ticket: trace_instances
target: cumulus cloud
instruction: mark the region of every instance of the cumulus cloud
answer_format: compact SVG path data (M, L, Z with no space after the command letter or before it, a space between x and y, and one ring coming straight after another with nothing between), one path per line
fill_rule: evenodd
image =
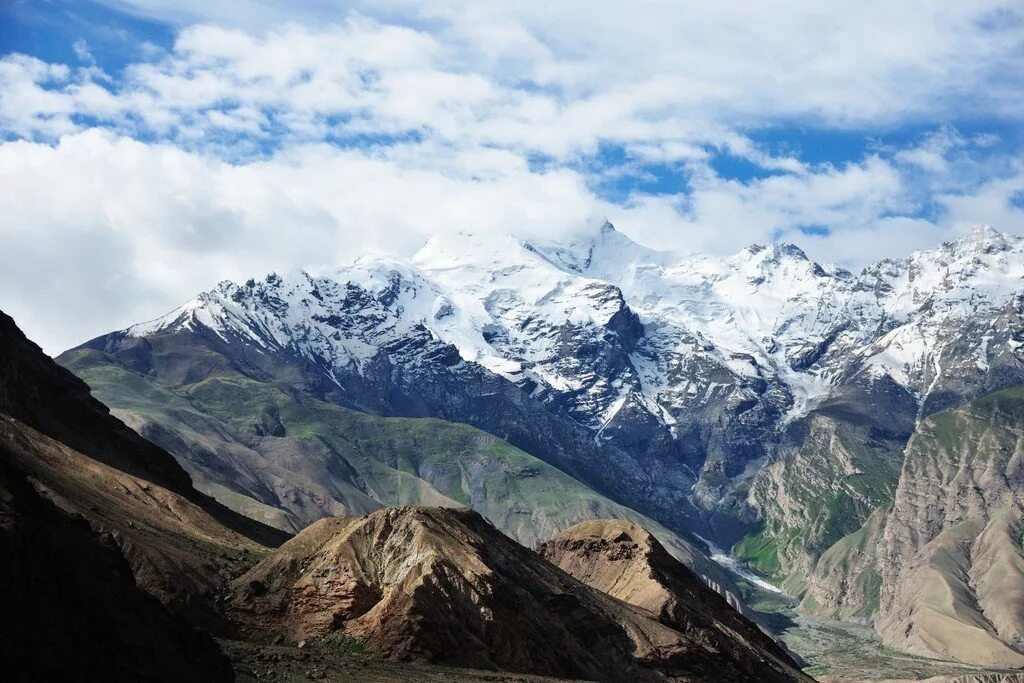
M580 13L577 3L553 2L541 10L524 3L353 4L361 14L328 12L320 2L288 3L288 21L272 21L276 13L266 4L211 4L206 13L226 23L184 26L168 56L131 65L120 83L109 83L92 68L49 73L41 65L15 59L6 64L0 82L21 92L0 102L0 119L15 132L64 134L77 118L123 130L169 136L184 144L200 144L217 134L249 134L280 141L283 134L303 140L424 134L459 145L499 145L565 158L610 142L667 155L675 148L689 154L694 145L714 145L764 164L795 168L795 160L774 161L739 132L785 119L835 126L859 126L1020 111L1024 101L1024 13L1017 4L993 0L973 3L829 3L794 1L779 4L651 2L639 12L632 3L596 2ZM135 2L139 11L181 17L181 3ZM261 17L259 29L228 26ZM45 100L44 106L28 107L18 101Z
M596 0L586 3L557 0L538 4L444 0L428 3L407 0L345 3L348 8L385 23L401 23L437 37L455 63L469 64L501 81L530 81L559 89L573 99L589 93L613 91L639 84L663 84L665 104L685 106L690 114L707 107L746 119L801 114L839 123L902 119L912 115L930 115L954 106L988 114L993 108L1013 112L1021 103L1021 44L1024 28L1020 3L1004 0L949 2L867 0L853 4L842 0L786 0L770 4L733 0L711 3L698 0L650 0L641 6L627 0ZM317 0L301 0L284 5L259 0L183 3L176 0L117 0L117 6L131 6L141 13L186 24L209 22L260 32L293 20L327 24L338 20L335 5Z

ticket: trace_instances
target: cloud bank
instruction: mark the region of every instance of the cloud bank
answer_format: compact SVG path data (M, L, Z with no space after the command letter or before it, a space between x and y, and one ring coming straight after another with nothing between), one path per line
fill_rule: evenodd
M882 256L898 256L958 234L967 223L988 222L1003 230L1024 232L1024 168L1019 131L1024 109L1024 16L1016 3L772 3L548 3L505 3L351 4L344 13L329 3L167 3L148 1L111 3L118 9L175 24L174 43L160 46L134 35L135 56L121 64L104 63L85 35L76 38L67 64L17 52L0 56L0 304L52 353L99 333L159 314L219 280L299 267L318 270L375 250L407 256L433 233L454 230L566 235L603 215L636 239L657 248L730 253L754 241L793 240L816 257L855 267Z

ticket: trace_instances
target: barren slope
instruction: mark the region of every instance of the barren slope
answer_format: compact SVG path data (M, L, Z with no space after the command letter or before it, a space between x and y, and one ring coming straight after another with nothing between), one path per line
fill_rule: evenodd
M961 409L931 417L921 425L909 444L892 513L885 530L880 566L882 582L879 630L887 643L915 652L986 665L1024 667L1024 554L1021 547L1022 511L1024 496L1024 388L1003 390L972 402Z
M320 520L234 582L232 605L236 617L258 634L279 634L293 641L324 636L352 638L380 658L431 663L604 680L714 680L728 660L714 643L666 625L645 609L634 607L586 586L499 533L475 512L440 508L388 508L360 518ZM751 660L746 670L757 674L732 680L798 680L797 673L780 673L762 661ZM721 599L715 598L722 609L729 609Z
M0 313L0 424L0 457L12 471L28 478L36 489L64 510L85 517L96 532L109 533L130 563L138 584L167 604L206 623L218 622L212 601L227 575L253 563L250 558L283 541L287 535L236 514L192 488L190 479L171 455L142 438L110 414L106 407L91 397L86 384L45 356L37 346L25 338L8 316Z
M539 552L548 560L589 586L652 613L663 623L678 630L710 652L718 653L717 657L708 659L723 680L811 680L800 673L784 650L754 624L730 607L718 594L711 591L686 567L670 555L653 536L637 525L618 520L592 520L577 525L560 533L542 546Z

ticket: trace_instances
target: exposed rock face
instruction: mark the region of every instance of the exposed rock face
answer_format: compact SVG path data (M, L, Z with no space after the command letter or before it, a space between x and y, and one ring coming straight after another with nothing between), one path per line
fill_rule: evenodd
M356 640L382 658L609 680L717 680L724 659L721 648L737 647L734 659L756 674L732 680L802 680L796 670L775 669L763 659L744 660L750 650L731 633L680 632L645 610L619 601L586 586L496 531L474 512L439 508L388 508L358 519L326 519L313 524L235 582L232 603L237 619L258 633L283 635L294 640L339 633ZM706 589L719 609L729 610L722 600ZM756 629L736 614L737 623Z
M717 675L723 680L811 680L801 674L787 654L768 636L732 608L717 594L709 590L700 579L665 550L656 539L639 526L618 520L591 520L577 525L558 534L539 549L542 556L587 585L654 614L663 623L683 633L709 650L718 652Z
M972 402L961 409L927 418L910 442L890 518L886 526L879 560L881 577L881 609L877 626L886 643L919 653L996 666L1024 666L1024 557L1021 550L1022 506L1024 499L1024 389L1006 389Z

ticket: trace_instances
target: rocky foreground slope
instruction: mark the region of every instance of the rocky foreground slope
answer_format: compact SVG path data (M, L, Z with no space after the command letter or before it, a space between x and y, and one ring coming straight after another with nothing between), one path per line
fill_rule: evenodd
M183 616L205 625L221 623L214 605L216 594L234 565L248 565L249 557L284 539L279 532L246 519L197 492L173 457L138 436L90 396L86 385L48 358L20 332L9 317L0 312L0 501L0 632L0 643L8 673L31 680L80 680L84 677L112 680L230 680L233 672L212 638L196 630Z
M388 508L360 518L320 520L234 582L231 603L235 617L258 634L302 640L318 637L349 637L383 658L601 680L654 680L807 681L775 643L673 559L681 583L669 585L679 603L688 603L686 618L679 610L670 616L617 599L580 582L499 533L475 512L440 508ZM594 557L599 566L606 558Z
M97 533L83 519L61 510L36 489L33 482L0 456L0 612L0 655L3 659L6 681L66 680L144 681L183 680L232 681L231 664L220 652L214 640L174 614L137 586L133 574L112 536Z

